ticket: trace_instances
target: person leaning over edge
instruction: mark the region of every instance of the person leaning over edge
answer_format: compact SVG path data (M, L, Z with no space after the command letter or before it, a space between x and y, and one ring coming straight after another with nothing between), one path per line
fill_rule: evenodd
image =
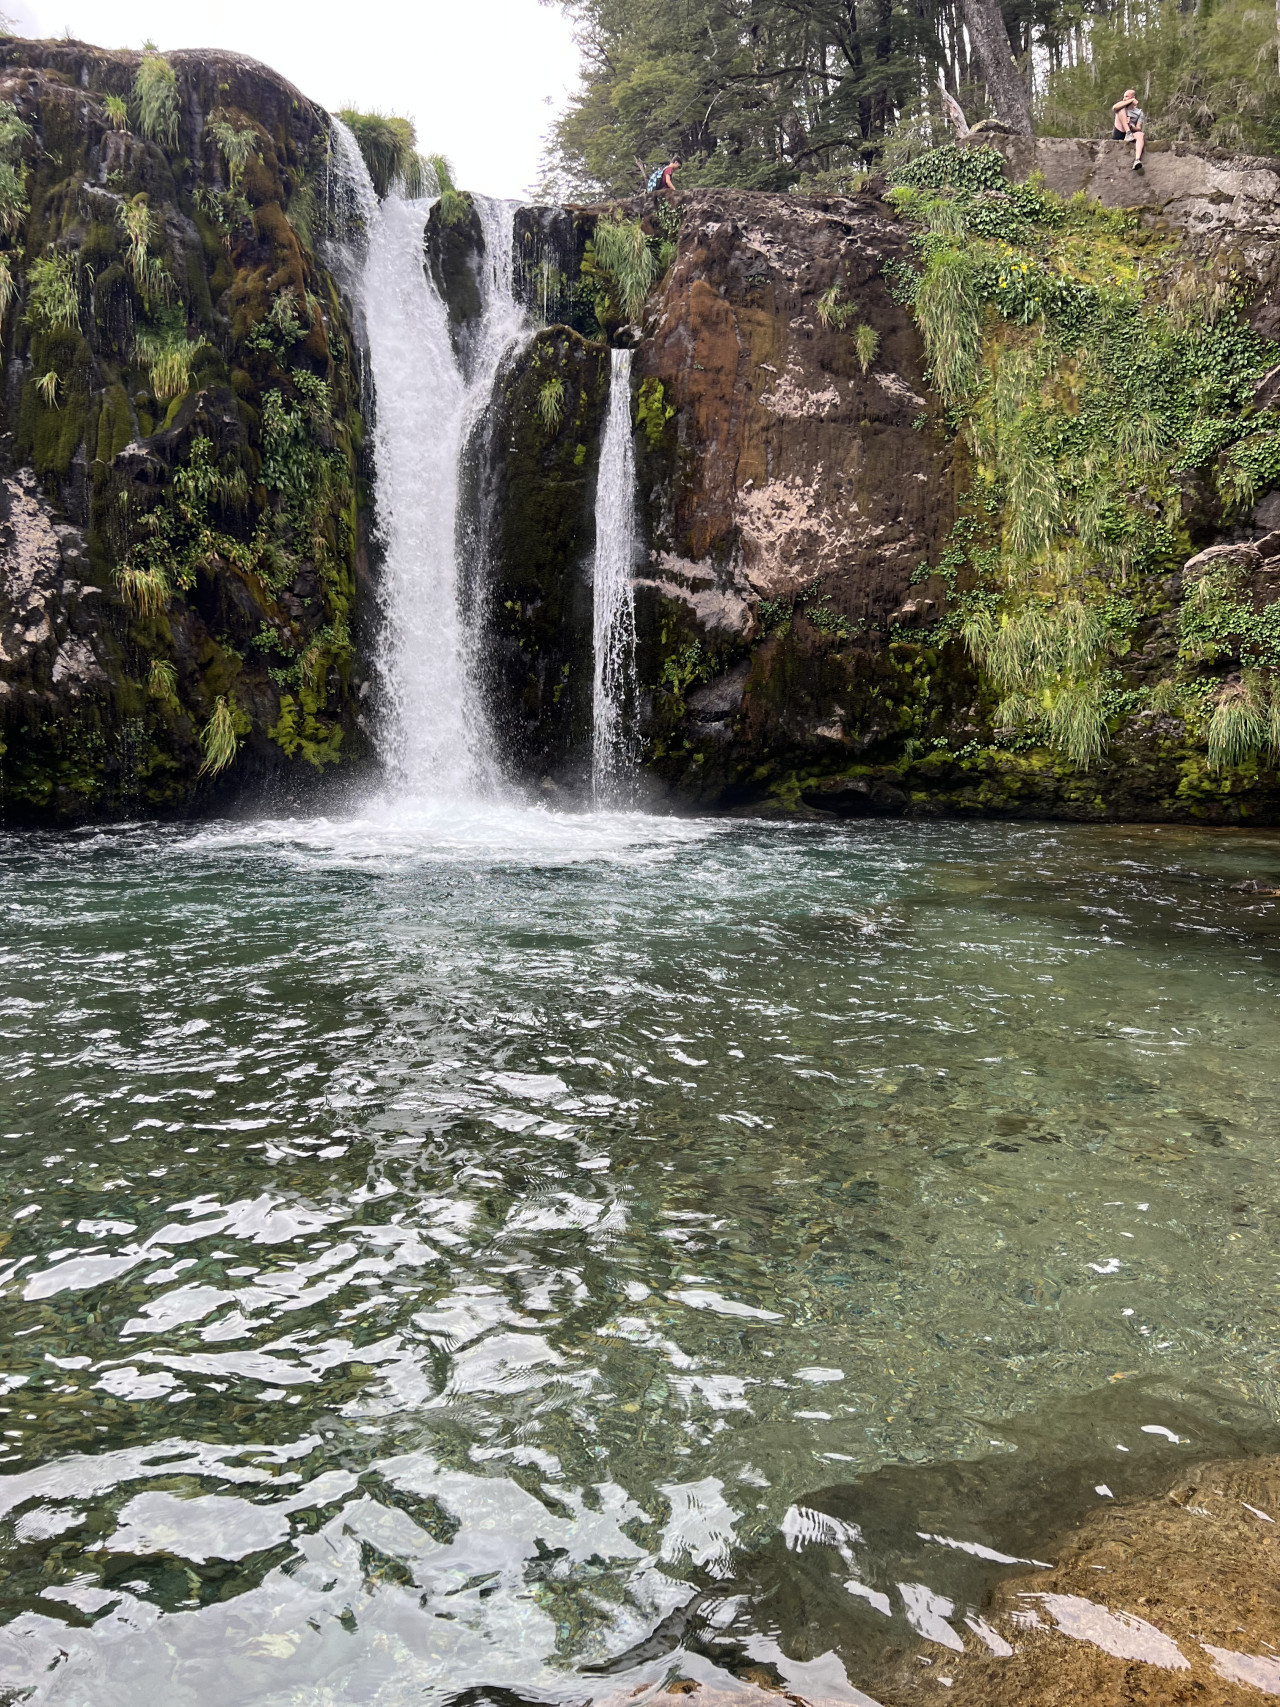
M1132 170L1139 171L1144 170L1142 157L1145 145L1144 114L1138 104L1135 90L1129 88L1119 102L1113 104L1113 139L1125 142L1133 141L1135 145L1135 156Z

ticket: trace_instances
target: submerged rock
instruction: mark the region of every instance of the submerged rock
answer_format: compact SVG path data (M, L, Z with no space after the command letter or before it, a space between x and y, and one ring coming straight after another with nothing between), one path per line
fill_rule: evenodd
M1203 1464L1159 1498L1132 1504L1105 1504L1064 1541L1052 1569L1008 1578L980 1617L946 1626L950 1640L924 1644L896 1681L881 1689L887 1707L938 1697L944 1679L949 1707L1128 1707L1132 1702L1237 1707L1280 1693L1280 1457Z

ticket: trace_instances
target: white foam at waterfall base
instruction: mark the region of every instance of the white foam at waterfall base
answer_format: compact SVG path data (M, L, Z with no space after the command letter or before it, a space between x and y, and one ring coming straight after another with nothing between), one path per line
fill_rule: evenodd
M608 412L602 441L595 510L596 537L593 570L593 791L597 805L628 804L634 793L637 759L632 723L636 693L635 659L636 639L633 580L636 550L636 475L631 413L631 350L613 349Z
M727 820L660 818L636 812L562 813L498 800L382 799L349 816L282 819L205 826L180 844L186 852L218 854L270 850L295 863L310 866L357 867L390 871L429 865L557 867L601 862L624 865L648 865L675 857L687 846L738 827Z

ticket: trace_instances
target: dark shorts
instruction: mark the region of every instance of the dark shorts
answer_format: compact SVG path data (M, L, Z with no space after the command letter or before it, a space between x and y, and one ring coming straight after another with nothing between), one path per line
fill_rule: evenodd
M1113 140L1127 140L1129 133L1116 127L1113 131Z

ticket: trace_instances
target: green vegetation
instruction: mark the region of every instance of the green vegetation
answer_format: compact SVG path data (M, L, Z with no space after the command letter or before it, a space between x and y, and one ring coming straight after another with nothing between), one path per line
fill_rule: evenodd
M28 270L28 297L26 319L31 326L48 332L78 329L80 309L79 273L75 260L67 254L54 253L33 261Z
M153 392L158 401L167 401L185 394L189 387L192 369L199 346L190 343L182 331L157 332L139 331L135 340L135 358L148 372Z
M469 218L471 211L470 197L456 188L450 163L443 154L436 153L426 157L425 165L434 178L439 200L439 219L444 226L448 227L462 224Z
M565 381L559 376L553 376L545 381L541 386L538 393L538 410L540 417L547 428L553 430L559 426L564 416L565 404Z
M415 128L409 119L376 111L362 112L352 108L343 108L337 115L353 134L366 164L376 193L382 200L396 187L410 199L424 195L428 190L431 168L417 149Z
M0 235L12 239L20 230L30 209L21 154L33 137L31 126L21 119L11 101L0 101Z
M209 121L207 127L227 167L229 187L234 194L240 192L245 166L250 158L259 151L260 141L256 128L251 123L237 128L226 119L216 118Z
M116 214L127 238L126 264L144 304L149 308L156 302L163 303L170 301L173 293L172 283L161 257L150 253L150 246L159 229L159 224L151 210L146 192L142 192L121 202Z
M218 696L211 715L201 732L200 742L204 757L199 772L201 776L218 774L229 766L235 758L239 743L235 710L226 696Z
M150 663L148 674L147 689L150 696L160 701L168 703L177 703L177 682L176 669L170 661L157 658L153 658Z
M1002 697L995 719L1008 738L1040 738L1082 768L1104 751L1112 723L1132 708L1114 668L1158 586L1190 554L1182 513L1182 479L1194 472L1228 515L1280 476L1280 416L1251 410L1253 389L1270 362L1267 347L1242 323L1234 285L1175 247L1149 241L1132 220L1078 199L1064 203L1035 184L1009 185L995 151L950 148L928 154L899 172L893 202L916 227L916 265L897 271L892 287L917 318L950 428L963 435L973 465L972 488L957 533L958 557L972 578L959 618L965 641ZM1280 666L1280 627L1247 605L1235 571L1228 566L1209 572L1182 614L1182 653L1192 671L1225 654L1270 671ZM1254 728L1235 694L1225 696L1212 763L1226 762ZM1184 699L1195 731L1194 693Z
M841 284L838 280L818 297L815 314L824 328L842 330L855 315L856 311L853 305L841 301Z
M114 94L108 94L104 99L104 110L112 128L119 132L125 132L128 128L128 106L124 97Z
M583 263L582 274L598 287L597 318L603 327L607 322L635 321L657 277L657 264L651 244L638 221L626 220L617 209L598 220Z
M36 387L46 407L56 408L60 380L56 370L50 370L36 380Z
M178 144L178 99L175 73L166 59L160 55L153 42L148 41L144 46L142 59L135 78L134 99L138 115L138 127L143 136L170 150L176 149Z
M870 326L864 323L857 326L853 335L855 353L864 376L879 353L880 345L880 335Z

